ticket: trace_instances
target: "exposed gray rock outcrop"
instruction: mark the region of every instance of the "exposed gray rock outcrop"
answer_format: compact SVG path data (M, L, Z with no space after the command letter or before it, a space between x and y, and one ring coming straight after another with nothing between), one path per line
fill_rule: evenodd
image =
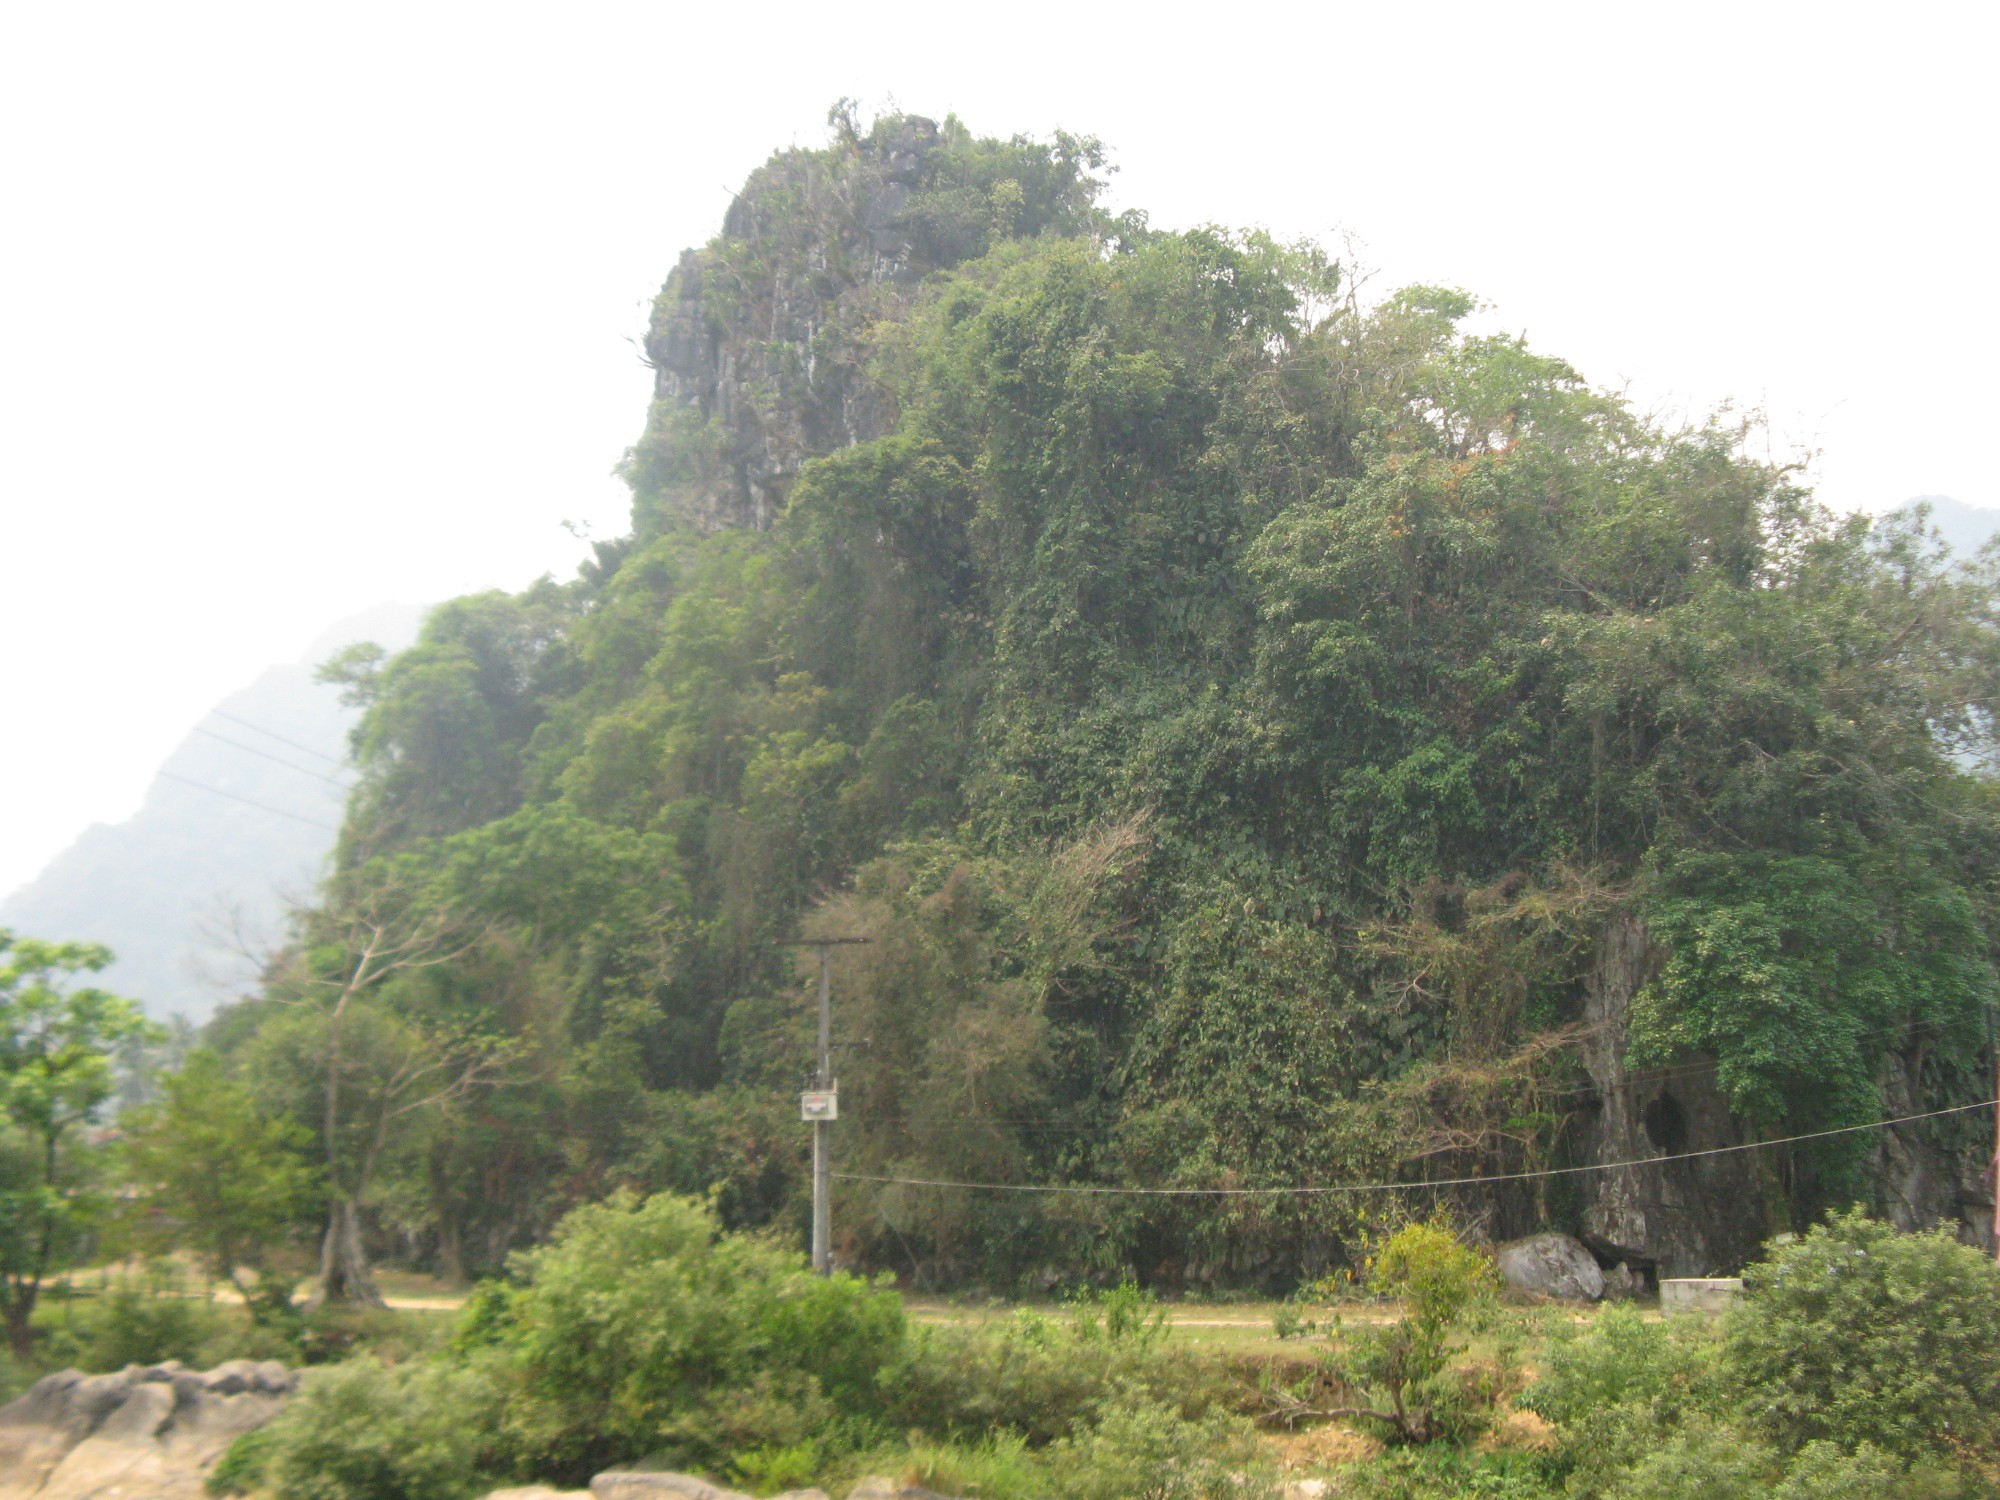
M897 307L925 263L913 257L903 218L940 139L936 123L913 115L899 120L886 139L864 138L848 153L782 154L752 176L727 212L720 244L686 252L655 303L645 351L656 373L653 412L627 470L638 496L658 492L669 511L701 528L766 529L781 510L792 480L806 460L878 436L888 427L888 411L866 372L865 329Z
M608 1471L597 1475L591 1480L590 1491L596 1500L752 1500L749 1496L722 1488L696 1476L675 1472L627 1471Z
M1741 1144L1748 1138L1699 1058L1675 1070L1634 1070L1625 1063L1632 1002L1665 959L1638 916L1620 914L1605 925L1586 987L1588 1036L1580 1052L1598 1096L1598 1110L1582 1131L1582 1160L1592 1163L1632 1163ZM1582 1176L1584 1238L1607 1258L1656 1267L1661 1276L1704 1274L1717 1266L1738 1265L1754 1255L1768 1227L1764 1183L1755 1152L1740 1152L1642 1165L1623 1165Z
M1597 1109L1580 1130L1581 1161L1609 1167L1578 1178L1583 1200L1582 1237L1604 1262L1624 1262L1635 1276L1701 1277L1742 1267L1757 1257L1763 1240L1796 1210L1784 1201L1783 1161L1773 1152L1731 1150L1754 1140L1717 1085L1711 1057L1688 1053L1669 1067L1631 1067L1627 1061L1632 1003L1666 959L1638 916L1624 912L1606 924L1586 986L1586 1039L1579 1050L1597 1096ZM1922 1121L1881 1131L1874 1142L1876 1209L1907 1230L1956 1221L1965 1240L1991 1253L1994 1247L1990 1137L1953 1133L1952 1122ZM1882 1110L1887 1117L1917 1114L1939 1102L1918 1087L1926 1060L1920 1043L1882 1049Z
M902 1484L895 1480L884 1476L867 1476L858 1480L849 1492L847 1500L952 1500L920 1486Z
M1495 1253L1496 1266L1503 1281L1514 1289L1536 1295L1574 1301L1598 1301L1606 1294L1606 1278L1589 1248L1568 1235L1544 1232L1499 1246Z
M297 1386L297 1374L276 1363L238 1360L199 1373L172 1362L90 1377L70 1370L45 1377L20 1398L0 1409L0 1500L201 1500L205 1475L236 1438L270 1420Z

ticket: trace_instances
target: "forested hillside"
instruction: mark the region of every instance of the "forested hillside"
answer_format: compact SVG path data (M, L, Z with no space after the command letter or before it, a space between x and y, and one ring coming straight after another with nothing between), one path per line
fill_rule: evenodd
M1477 304L1451 288L1364 296L1319 249L1211 228L1169 233L1099 209L1095 142L978 139L957 123L837 115L825 149L783 151L749 178L716 239L681 258L653 309L656 399L627 461L633 528L572 580L449 602L402 655L348 652L329 669L364 709L337 876L267 998L226 1011L209 1035L242 1076L332 1144L339 1240L378 1236L449 1269L492 1269L569 1207L615 1188L713 1190L727 1223L802 1225L805 1141L794 1097L811 1065L810 987L786 938L860 935L835 967L840 1172L979 1183L1240 1187L1451 1178L1614 1162L1872 1122L1991 1097L2000 796L1989 774L2000 685L2000 552L1959 563L1917 522L1834 518L1727 426L1663 431L1520 339L1466 331ZM925 1282L1028 1286L1127 1268L1155 1286L1291 1282L1342 1263L1379 1198L1199 1199L1027 1196L844 1178L835 1204L839 1253ZM1499 1236L1545 1224L1584 1232L1605 1254L1697 1274L1738 1263L1770 1231L1856 1197L1905 1222L1992 1221L1985 1126L1972 1114L1777 1149L1452 1192L1456 1211Z

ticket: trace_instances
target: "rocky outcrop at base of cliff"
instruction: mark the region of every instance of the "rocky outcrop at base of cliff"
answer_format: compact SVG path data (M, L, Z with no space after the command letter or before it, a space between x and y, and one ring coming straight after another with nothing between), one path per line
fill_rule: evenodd
M1539 1233L1496 1247L1494 1264L1503 1283L1521 1293L1570 1301L1595 1302L1606 1296L1607 1280L1590 1249L1572 1237L1557 1233Z
M1789 1162L1772 1152L1745 1149L1756 1140L1717 1084L1714 1058L1690 1053L1663 1067L1631 1068L1626 1061L1635 1000L1666 959L1638 915L1624 911L1605 924L1585 986L1587 1031L1580 1055L1598 1097L1579 1134L1583 1163L1596 1169L1579 1177L1582 1237L1606 1267L1619 1263L1667 1278L1703 1277L1736 1271L1757 1258L1765 1237L1797 1222L1798 1205L1786 1201ZM1991 1138L1957 1120L1919 1120L1879 1133L1873 1155L1873 1209L1906 1231L1956 1223L1962 1239L1990 1254L1995 1247ZM1923 1090L1924 1045L1916 1042L1881 1048L1881 1109L1885 1119L1920 1115L1943 1102Z
M1740 1266L1753 1258L1772 1224L1757 1153L1733 1151L1748 1139L1701 1059L1676 1068L1631 1070L1626 1057L1634 1000L1666 958L1638 915L1622 912L1609 921L1599 938L1595 963L1585 982L1587 1035L1582 1058L1598 1096L1598 1107L1581 1132L1584 1162L1605 1167L1581 1177L1583 1237L1601 1257L1652 1267L1659 1277L1701 1276Z
M16 1401L0 1408L0 1500L202 1500L204 1477L237 1437L269 1421L297 1386L298 1375L275 1362L237 1360L204 1372L188 1370L174 1361L95 1376L66 1371L46 1376Z

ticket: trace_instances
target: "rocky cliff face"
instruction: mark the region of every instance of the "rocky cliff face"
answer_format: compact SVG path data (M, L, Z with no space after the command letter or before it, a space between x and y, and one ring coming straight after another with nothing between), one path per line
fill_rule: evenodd
M1626 913L1606 925L1586 987L1585 1020L1590 1029L1582 1050L1585 1067L1597 1092L1597 1110L1585 1127L1582 1162L1605 1165L1743 1144L1744 1135L1700 1059L1683 1068L1632 1070L1625 1063L1632 1001L1663 960L1640 920ZM1756 1252L1769 1220L1756 1153L1742 1152L1652 1166L1618 1168L1582 1175L1585 1235L1599 1254L1672 1277L1710 1275L1719 1267L1737 1267Z
M231 1361L205 1373L187 1370L174 1362L90 1377L71 1370L48 1376L0 1411L0 1500L205 1500L204 1477L236 1438L270 1420L296 1387L298 1375L273 1362Z
M892 418L890 397L869 375L873 329L902 315L923 277L984 254L999 240L1054 230L1074 233L1089 222L1097 184L1087 173L1102 160L1094 143L1060 136L1052 143L974 141L955 121L894 115L863 134L844 121L829 149L784 151L752 175L733 202L717 240L683 255L655 302L645 349L657 375L647 426L623 470L634 491L634 530L642 536L670 527L765 529L773 522L800 467L810 459L884 434Z
M1787 1162L1777 1151L1727 1151L1753 1140L1716 1085L1711 1059L1692 1055L1664 1068L1629 1068L1626 1057L1633 1000L1665 959L1636 915L1622 914L1605 927L1586 986L1584 1064L1596 1091L1596 1109L1583 1125L1581 1163L1612 1164L1719 1150L1722 1154L1582 1174L1582 1231L1599 1257L1651 1269L1661 1277L1696 1277L1737 1270L1755 1257L1765 1236L1789 1227ZM1956 1221L1968 1242L1993 1249L1990 1155L1984 1147L1922 1122L1881 1132L1873 1170L1877 1210L1908 1230ZM1883 1111L1889 1118L1935 1108L1916 1087L1922 1059L1891 1050L1884 1059Z

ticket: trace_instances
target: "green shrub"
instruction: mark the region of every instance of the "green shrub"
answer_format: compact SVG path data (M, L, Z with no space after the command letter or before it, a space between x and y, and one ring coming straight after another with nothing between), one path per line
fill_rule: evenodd
M28 1364L14 1358L4 1344L0 1344L0 1405L9 1402L19 1395L39 1377L39 1372Z
M274 1435L273 1426L268 1424L245 1433L234 1441L206 1476L204 1483L207 1493L217 1496L235 1496L252 1494L263 1485L266 1468L270 1462L276 1443L283 1439L282 1428Z
M1071 1432L1109 1399L1123 1391L1173 1406L1183 1417L1196 1418L1233 1400L1235 1392L1225 1361L1165 1348L1155 1336L1110 1338L1027 1310L997 1325L924 1327L912 1333L909 1356L889 1383L888 1417L899 1429L916 1429L934 1437L976 1442L993 1433L1015 1434L1037 1447Z
M47 1330L40 1361L50 1367L70 1366L92 1373L115 1371L129 1364L152 1364L174 1359L195 1368L206 1368L236 1357L296 1362L298 1350L277 1331L253 1324L240 1308L216 1305L201 1298L151 1294L134 1288L122 1288L102 1298L78 1299L66 1307L63 1318Z
M1725 1332L1728 1366L1746 1413L1789 1450L1822 1438L1848 1446L1864 1441L1904 1458L1932 1457L1954 1442L1988 1445L2000 1430L2000 1267L1943 1231L1907 1235L1856 1210L1776 1249L1748 1274L1752 1291L1731 1315Z
M664 1194L644 1201L624 1194L567 1215L547 1246L517 1257L513 1268L524 1284L474 1300L456 1347L498 1350L517 1375L507 1425L523 1462L551 1478L584 1479L593 1468L650 1455L678 1464L719 1468L735 1454L820 1440L854 1445L884 1410L884 1376L907 1355L900 1301L849 1276L815 1277L799 1256L758 1237L722 1233L712 1210L701 1201Z
M1718 1409L1726 1399L1717 1384L1719 1343L1709 1323L1673 1325L1646 1321L1629 1305L1605 1308L1586 1328L1558 1326L1540 1360L1541 1375L1520 1397L1520 1404L1557 1425L1560 1465L1568 1472L1574 1494L1597 1495L1694 1416Z
M972 1444L913 1442L904 1450L871 1453L858 1460L863 1470L888 1473L907 1483L943 1495L976 1497L980 1500L1040 1500L1050 1492L1040 1457L1017 1436L1000 1434Z
M812 1440L790 1445L766 1445L745 1450L734 1455L726 1468L731 1481L757 1494L772 1494L810 1487L820 1475L822 1460L820 1445Z
M69 1365L91 1373L113 1371L130 1364L148 1364L174 1359L197 1365L204 1348L223 1332L223 1315L206 1300L153 1296L136 1290L121 1289L103 1298L81 1299L71 1305L63 1322L49 1332L42 1354L51 1365Z
M1766 1500L1770 1493L1769 1476L1776 1466L1773 1454L1759 1443L1725 1428L1699 1425L1683 1431L1643 1455L1606 1493L1610 1500Z
M1768 1444L1728 1426L1695 1423L1639 1457L1616 1482L1600 1492L1610 1500L1956 1500L1963 1492L1957 1475L1934 1463L1908 1464L1865 1442L1850 1450L1832 1442L1817 1441L1804 1446L1788 1465ZM1572 1476L1571 1495L1601 1493L1595 1488L1578 1485Z
M1157 1344L1166 1333L1167 1311L1152 1294L1128 1279L1112 1289L1088 1292L1073 1300L1070 1311L1071 1326L1080 1339L1090 1341L1101 1338L1112 1343L1132 1343L1148 1346Z
M1661 1406L1670 1421L1696 1400L1713 1363L1714 1341L1690 1336L1659 1321L1648 1322L1629 1304L1606 1308L1581 1330L1571 1325L1556 1328L1540 1360L1541 1374L1522 1396L1521 1404L1559 1426L1575 1423L1595 1412L1623 1405Z
M1338 1493L1340 1500L1513 1500L1553 1500L1564 1492L1551 1476L1546 1462L1536 1455L1510 1452L1484 1454L1462 1449L1436 1446L1394 1449L1344 1471Z
M1359 1329L1335 1373L1346 1382L1372 1394L1379 1405L1365 1414L1379 1421L1392 1441L1417 1442L1470 1437L1483 1423L1491 1405L1491 1390L1453 1377L1449 1362L1463 1348L1453 1337L1469 1314L1491 1298L1498 1284L1491 1259L1461 1244L1446 1224L1436 1221L1407 1225L1390 1237L1370 1260L1368 1285L1378 1295L1402 1299L1405 1315L1386 1327Z
M310 1365L338 1363L364 1354L391 1364L405 1363L438 1349L445 1341L454 1326L449 1318L423 1313L339 1303L322 1305L292 1319L298 1360Z
M1803 1447L1773 1494L1775 1500L1954 1500L1964 1492L1958 1476L1936 1465L1906 1466L1870 1444L1863 1443L1850 1452L1831 1442L1817 1441Z
M175 1359L194 1368L208 1368L231 1359L276 1360L289 1365L337 1363L365 1353L400 1364L436 1348L451 1325L447 1318L341 1305L253 1321L248 1309L194 1297L158 1294L127 1287L98 1298L77 1298L46 1328L40 1363L50 1368L68 1366L95 1373Z
M1129 1396L1101 1407L1093 1424L1050 1446L1040 1460L1046 1476L1044 1493L1070 1500L1265 1500L1276 1493L1253 1430L1242 1420L1218 1410L1192 1422L1171 1406Z
M392 1368L367 1358L309 1373L298 1395L253 1439L239 1440L225 1461L226 1482L239 1490L265 1489L277 1500L464 1500L492 1488L505 1469L494 1440L501 1399L493 1379L479 1363L435 1362Z

